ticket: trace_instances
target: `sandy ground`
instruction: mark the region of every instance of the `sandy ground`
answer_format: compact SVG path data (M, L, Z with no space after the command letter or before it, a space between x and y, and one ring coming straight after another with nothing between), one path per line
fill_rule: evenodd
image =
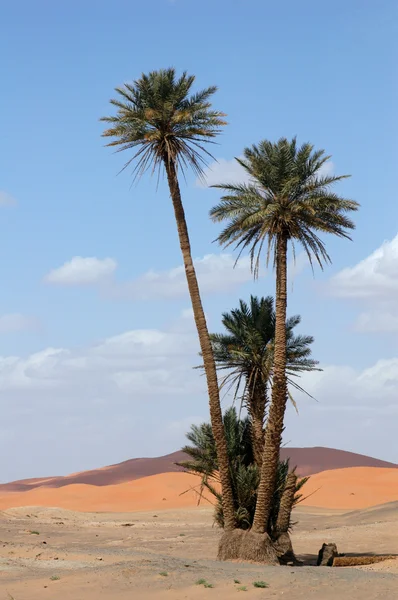
M0 492L0 509L22 506L56 506L64 509L91 512L121 512L145 510L194 508L197 502L197 494L193 490L198 488L198 477L184 473L176 472L155 475L113 485L99 486L84 484L73 484L58 488L41 487L22 492ZM367 467L354 467L354 468L330 470L312 475L303 489L304 496L308 496L303 505L313 505L331 508L352 509L364 508L393 501L398 499L398 469Z
M167 510L127 513L76 513L60 509L38 508L14 508L0 513L0 600L40 600L47 598L57 600L129 600L133 599L188 600L215 598L225 600L245 594L252 598L288 598L292 600L330 600L344 596L350 600L372 600L398 597L398 559L362 568L324 568L312 566L322 542L335 541L340 552L357 553L398 554L398 502L379 507L346 513L340 510L301 507L296 510L296 517L299 522L294 535L295 550L306 563L301 567L266 567L254 564L222 563L215 559L220 530L212 526L212 508ZM261 590L253 586L255 581L265 581L269 587ZM196 584L202 578L215 588Z

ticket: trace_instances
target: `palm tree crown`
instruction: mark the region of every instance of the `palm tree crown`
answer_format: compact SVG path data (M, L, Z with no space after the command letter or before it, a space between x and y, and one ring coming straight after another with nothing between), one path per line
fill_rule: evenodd
M210 213L214 221L230 221L217 239L224 247L234 243L242 251L249 246L254 272L258 275L259 259L264 243L267 242L267 261L271 253L275 255L277 238L281 237L302 245L312 266L313 257L321 267L330 260L325 246L318 234L323 232L332 233L340 237L350 238L346 230L354 229L354 224L347 216L348 212L358 210L358 203L339 196L331 191L331 185L349 176L335 176L322 173L322 168L329 159L323 150L315 151L313 145L306 143L298 148L296 138L290 141L282 137L278 142L274 143L266 140L245 149L243 159L236 159L246 171L250 179L249 183L239 184L222 184L214 186L223 189L226 193Z
M228 370L222 385L228 384L238 391L243 381L244 388L243 396L251 382L255 387L256 381L268 384L272 375L274 338L275 334L275 316L274 301L271 296L259 298L251 295L249 304L240 299L238 308L222 315L222 324L228 333L216 334L211 334L214 354L218 370ZM311 358L311 345L314 341L314 337L307 335L294 335L294 328L301 323L301 318L298 314L287 319L286 324L287 348L287 371L288 375L294 375L302 371L311 371L317 369L318 361ZM288 380L292 385L301 389L294 381Z
M212 86L190 95L195 78L185 72L177 79L174 67L143 74L140 79L116 88L117 98L110 101L117 109L117 115L100 119L110 124L110 128L103 132L102 136L115 138L107 146L119 146L118 151L137 149L133 157L125 165L125 169L133 160L138 159L134 171L139 177L149 166L154 170L160 167L164 161L172 161L182 169L190 165L199 177L206 162L203 154L211 156L203 144L212 140L226 123L223 119L224 113L212 109L209 99L218 88Z

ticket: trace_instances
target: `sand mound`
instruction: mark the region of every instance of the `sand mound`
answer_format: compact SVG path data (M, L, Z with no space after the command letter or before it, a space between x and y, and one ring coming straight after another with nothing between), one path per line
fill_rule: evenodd
M302 504L308 506L342 509L361 509L396 501L398 497L398 470L394 469L366 467L357 467L356 468L329 470L312 476L303 489L304 496L309 496Z
M83 512L127 512L134 511L188 508L197 506L198 496L194 489L198 490L199 479L195 476L184 473L175 472L155 475L120 484L104 486L96 486L84 484L72 484L60 488L42 487L23 492L8 492L0 494L0 511L15 507L30 506L56 507ZM313 475L303 490L308 497L302 504L308 506L351 510L362 509L398 500L398 469L364 467L326 471ZM201 506L209 506L208 502L204 500Z
M97 469L73 473L67 476L26 479L0 485L0 495L4 492L19 492L28 491L41 486L56 488L76 484L85 484L99 486L106 486L129 482L133 480L162 473L179 472L183 470L175 464L187 459L187 455L180 451L168 455L152 458L140 458L132 459L116 464ZM281 448L281 456L283 460L289 458L291 466L296 466L298 475L310 475L327 470L355 467L369 467L398 468L398 465L359 454L335 449L319 447L311 448Z
M338 516L338 520L339 526L365 525L374 523L378 523L398 521L398 500L380 505L378 505L362 509L351 510L343 514ZM309 510L308 508L303 510ZM322 509L327 510L331 509Z
M107 512L121 512L183 508L196 506L198 498L197 493L189 488L198 489L198 478L192 475L177 472L156 475L139 479L131 482L100 487L84 484L74 484L58 488L50 488L42 487L24 492L8 492L0 495L0 509L8 509L13 507L34 506L57 507L75 511L92 512L100 511ZM208 505L207 501L203 500L203 505Z

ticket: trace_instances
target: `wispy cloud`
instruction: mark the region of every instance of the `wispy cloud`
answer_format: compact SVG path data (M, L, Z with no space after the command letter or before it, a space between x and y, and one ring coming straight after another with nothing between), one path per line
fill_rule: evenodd
M250 267L250 261L248 257L243 258L235 265L235 258L229 254L215 255L211 254L195 260L194 262L200 288L202 293L208 293L227 292L252 279ZM150 271L130 282L120 284L114 288L114 294L133 299L174 298L187 295L188 291L184 266L182 265L165 271Z
M116 261L110 258L102 259L94 257L87 258L75 257L63 265L51 271L45 278L46 283L70 286L79 286L90 285L97 286L110 297L123 299L140 300L161 298L166 299L181 297L188 294L184 265L161 271L151 270L132 280L119 283L114 276L117 266ZM249 257L242 257L235 266L235 258L229 254L210 254L194 260L195 266L200 287L203 293L219 293L226 292L252 279Z
M205 188L212 185L227 183L248 183L249 177L247 173L235 158L228 160L220 158L213 162L204 170L204 180L200 178L196 179L196 186L198 187Z
M0 207L9 207L17 205L17 202L15 198L10 194L4 191L0 190Z
M219 158L208 166L204 171L204 178L197 178L195 183L197 187L204 188L214 185L227 183L232 184L242 183L243 184L249 183L250 178L246 171L235 158L229 160L223 158ZM319 176L326 176L334 174L334 162L328 161L322 167L319 172Z
M38 328L39 324L38 320L36 318L18 313L11 313L9 314L0 315L0 334L8 333L13 332L18 332L28 330L33 330Z
M330 290L334 295L342 297L359 299L376 298L387 299L398 292L398 234L390 241L386 241L369 256L352 267L348 267L342 270L331 279L330 286Z
M199 345L193 321L185 313L180 321L163 328L130 330L82 348L46 348L27 356L0 356L0 388L3 401L0 428L0 452L4 456L15 438L15 451L12 460L2 466L1 479L37 475L37 463L44 473L72 471L82 467L90 459L94 467L136 456L158 455L178 449L184 442L184 435L192 423L207 419L206 382L200 372L192 368L198 364ZM398 380L398 357L379 361L362 370L343 365L325 366L323 372L303 374L300 384L317 398L318 402L296 395L300 410L300 419L298 423L294 410L288 410L288 425L285 438L295 444L339 446L398 460L397 451L390 446L396 429ZM18 452L18 442L22 437L31 450ZM82 444L70 444L71 429ZM53 452L42 452L50 446ZM373 425L368 427L369 416ZM148 422L151 428L148 437Z
M398 329L398 308L396 300L398 292L398 234L391 241L386 241L367 257L353 266L343 269L330 280L328 290L332 295L342 298L354 300L364 309L359 315L354 325L355 329L360 332L396 333Z
M108 281L113 274L117 267L117 262L110 258L100 259L96 257L85 257L75 256L69 261L65 262L62 266L52 270L44 277L47 283L69 286L84 285L97 285Z
M324 163L320 170L318 171L318 175L323 177L333 175L335 168L334 163L331 161L326 161L328 162Z

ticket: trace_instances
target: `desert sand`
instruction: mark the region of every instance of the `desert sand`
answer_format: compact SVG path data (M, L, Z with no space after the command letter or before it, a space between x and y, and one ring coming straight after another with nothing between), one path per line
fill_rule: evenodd
M351 600L373 600L398 597L398 558L369 566L337 568L315 567L317 554L323 542L336 542L340 553L359 555L377 554L398 556L398 468L364 466L323 471L313 474L303 490L307 497L294 513L294 520L298 522L293 533L294 549L304 565L297 567L267 567L255 564L216 561L220 531L213 523L213 507L205 500L197 507L197 477L180 472L165 472L108 485L101 469L95 472L96 484L55 482L54 477L12 483L0 487L0 600L41 600L46 597L58 600L152 600L192 600L215 597L219 600L226 600L243 593L253 598L288 598L292 600L332 600L343 595ZM255 588L254 582L266 582L268 588ZM111 466L107 472L114 481L115 472Z
M80 513L57 509L32 507L11 509L0 513L1 540L0 549L0 599L41 600L45 598L60 600L181 600L211 599L228 600L244 593L250 598L288 598L292 600L333 600L342 596L353 600L372 600L396 597L398 586L398 560L392 560L367 567L343 568L315 567L316 554L324 541L336 542L340 552L356 553L398 554L398 503L346 513L342 510L297 508L295 516L299 523L293 535L294 548L306 566L296 567L267 567L260 565L216 561L216 553L220 530L212 525L212 508L205 508L152 511L129 513ZM259 581L267 583L268 589L255 588L253 584ZM195 583L202 579L214 588Z
M99 486L83 484L73 484L57 488L43 486L22 492L0 492L0 509L25 506L57 507L71 510L87 512L119 512L189 508L195 508L198 500L198 477L181 472L173 472L154 475L115 485ZM398 500L398 469L367 467L354 467L347 469L339 469L321 472L311 476L303 491L306 498L302 504L306 506L312 506L342 509L361 509ZM202 506L207 506L207 502L203 499Z
M364 467L347 468L321 472L311 476L303 489L303 493L306 498L302 505L342 509L361 509L398 500L398 469Z
M7 492L0 495L0 509L22 506L37 506L58 507L78 511L88 512L99 511L121 512L159 509L193 507L197 504L197 494L190 490L186 494L180 495L191 487L198 488L198 477L181 472L160 474L146 477L130 482L105 486L96 486L84 484L74 484L58 488L39 487L30 491L20 492Z

